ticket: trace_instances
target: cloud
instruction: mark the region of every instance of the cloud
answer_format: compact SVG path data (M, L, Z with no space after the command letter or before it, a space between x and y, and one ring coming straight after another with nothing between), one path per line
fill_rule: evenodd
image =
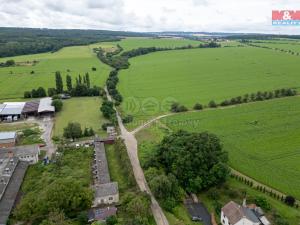
M271 24L271 13L272 9L300 9L299 4L294 0L242 0L238 1L234 0L188 0L184 1L180 0L75 0L0 0L0 26L38 27L59 28L107 29L118 30L145 31L206 31L210 32L214 31L219 32L252 32L300 34L300 29L295 29L295 27L273 27Z

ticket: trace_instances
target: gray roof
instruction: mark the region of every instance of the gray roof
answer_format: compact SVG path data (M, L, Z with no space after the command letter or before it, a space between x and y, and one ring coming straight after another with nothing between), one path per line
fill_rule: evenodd
M0 113L1 113L5 106L5 104L0 104Z
M118 194L118 186L117 182L112 182L110 183L103 184L97 185L95 185L95 196L96 198L101 197L105 197Z
M52 99L49 97L44 98L40 99L40 102L38 108L38 113L45 112L53 112L55 111L55 107L53 106L52 105Z
M104 144L105 143L101 142L95 141L95 145L94 154L95 158L94 159L94 163L95 163L93 167L94 169L94 173L95 177L98 177L95 179L95 183L99 184L103 184L110 183L110 176L107 162Z
M0 140L15 139L16 135L16 132L0 132Z
M4 107L0 113L0 115L19 115L21 114L25 104L25 102L4 102L3 105L5 105Z
M246 218L255 223L260 223L260 221L253 211L253 210L250 209L246 207L242 207L242 209Z
M13 153L14 155L20 157L18 156L30 155L34 155L39 154L39 146L37 145L27 145L25 146L19 146L8 148L6 148L0 149L0 159L6 157L9 153Z
M7 221L13 207L16 198L23 180L26 171L28 167L28 163L26 162L21 162L19 161L10 180L4 193L4 194L0 200L0 225L4 225Z

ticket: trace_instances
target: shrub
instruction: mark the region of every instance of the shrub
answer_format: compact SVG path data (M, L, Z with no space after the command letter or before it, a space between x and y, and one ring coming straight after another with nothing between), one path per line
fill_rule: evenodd
M123 123L129 123L133 121L133 116L132 115L128 115L126 116L122 119Z
M208 105L210 108L216 108L217 106L218 105L214 102L216 101L211 100Z
M265 210L269 211L271 209L271 205L269 203L266 198L259 196L258 195L255 199L255 204L260 207L264 209Z
M61 111L62 107L63 107L63 103L62 100L58 99L56 99L52 101L52 106L56 107L55 108L56 113L57 112Z
M199 103L196 103L193 108L195 110L202 110L203 109L203 105Z
M24 98L31 98L32 96L30 91L25 91L24 94Z
M295 198L292 196L286 196L285 199L285 203L290 206L294 206L295 202L296 202Z

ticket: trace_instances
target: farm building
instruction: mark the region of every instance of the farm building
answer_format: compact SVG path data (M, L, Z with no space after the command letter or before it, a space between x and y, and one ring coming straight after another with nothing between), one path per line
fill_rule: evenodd
M38 114L38 110L40 102L39 100L35 101L26 102L22 111L23 116L26 118L29 116L37 116Z
M3 120L9 121L9 122L18 120L18 119L22 118L22 111L24 107L25 103L26 102L4 102L0 107L0 119Z
M112 206L107 206L109 207L98 208L94 208L89 210L88 215L88 222L90 223L94 221L104 221L109 217L115 215L116 215L117 209L116 207Z
M38 108L38 115L42 116L43 115L53 115L55 112L55 108L56 107L52 106L52 98L48 97L40 99L40 100Z
M95 183L94 187L95 191L95 197L94 204L92 205L96 206L106 204L110 204L115 203L119 201L118 184L115 182L111 182L108 167L105 151L104 143L100 141L101 140L96 138L95 143L95 156L93 168L94 179Z
M17 196L25 175L27 169L29 164L32 164L37 162L40 151L37 145L31 146L22 146L10 148L0 149L0 225L4 225L7 224L8 219L16 200Z
M0 148L3 148L14 147L17 141L17 136L16 132L0 132Z
M264 214L261 208L254 205L253 204L249 206L246 205L246 200L244 200L244 202L242 206L232 201L231 201L224 206L221 210L221 221L222 225L269 225L270 223L264 215Z
M94 198L93 207L96 207L100 205L108 205L119 202L119 197L118 186L117 182L111 182L106 156L104 144L100 139L101 138L95 138L94 145L95 145L94 154L95 159L94 160L93 170L94 180L94 187L95 193Z

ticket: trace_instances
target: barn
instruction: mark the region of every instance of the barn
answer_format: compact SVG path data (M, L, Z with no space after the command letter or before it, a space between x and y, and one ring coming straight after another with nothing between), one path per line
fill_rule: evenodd
M0 132L0 148L3 148L14 147L17 141L17 136L16 132Z

